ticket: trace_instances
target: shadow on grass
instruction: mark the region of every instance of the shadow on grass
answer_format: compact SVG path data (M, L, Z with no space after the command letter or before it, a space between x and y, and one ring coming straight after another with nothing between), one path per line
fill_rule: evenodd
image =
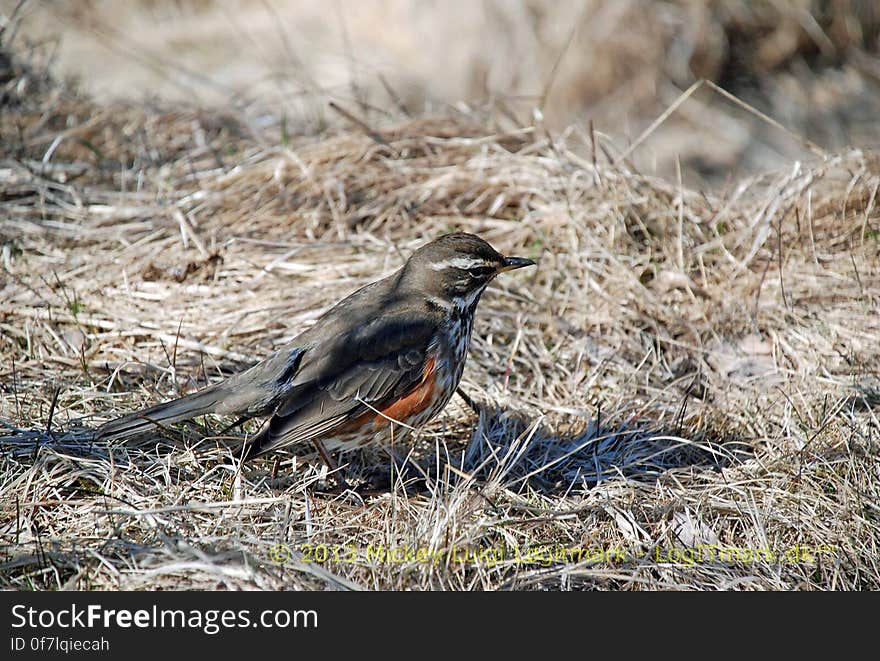
M753 447L743 439L708 428L691 429L681 426L661 425L644 418L620 422L592 420L576 432L555 433L542 423L542 417L532 418L511 410L483 409L464 455L462 470L483 480L496 481L513 491L525 485L541 493L556 494L591 488L601 481L613 478L650 482L671 469L699 467L715 470L745 460L753 454Z
M696 429L685 426L662 425L645 417L623 421L591 421L577 430L565 433L553 432L542 418L509 409L478 407L479 417L466 445L458 452L441 444L439 460L434 447L421 441L406 458L396 452L392 468L387 453L358 451L344 454L340 460L351 483L363 494L390 490L399 479L410 494L432 491L431 483L456 482L462 479L471 481L478 487L492 484L514 491L530 489L550 496L591 489L601 481L614 478L650 482L671 470L693 467L715 470L744 461L753 455L753 447L747 440L708 426Z

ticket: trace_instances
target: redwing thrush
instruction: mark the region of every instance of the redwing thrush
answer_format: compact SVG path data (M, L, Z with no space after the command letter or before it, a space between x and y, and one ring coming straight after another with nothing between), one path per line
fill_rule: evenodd
M304 441L313 441L326 461L326 449L347 449L390 438L389 429L394 426L395 440L424 424L442 410L456 390L464 369L477 304L488 283L502 272L535 264L531 259L504 257L478 236L452 232L419 248L396 273L357 290L321 316L316 323L274 354L245 371L195 393L130 414L104 424L98 430L98 438L113 439L144 432L158 423L167 424L211 413L270 419L248 443L247 456L254 456Z

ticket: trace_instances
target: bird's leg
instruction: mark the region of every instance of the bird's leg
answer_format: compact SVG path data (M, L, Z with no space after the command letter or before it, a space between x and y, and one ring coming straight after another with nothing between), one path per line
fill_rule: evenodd
M397 467L398 473L405 475L409 471L408 466L412 466L421 475L422 479L427 479L427 475L425 469L421 466L411 457L411 453L407 453L405 456L401 456L393 447L388 447L383 445L382 448L388 455L392 463Z
M480 414L480 409L471 397L465 393L460 386L456 388L456 392L469 408L473 411L478 415Z
M345 479L342 471L319 439L313 439L313 443L329 471L332 472L340 488L344 490L351 490L351 488Z

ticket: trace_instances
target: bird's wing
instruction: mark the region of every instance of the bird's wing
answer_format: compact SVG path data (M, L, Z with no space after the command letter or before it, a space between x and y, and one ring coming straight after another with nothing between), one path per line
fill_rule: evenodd
M432 321L399 315L395 317L382 315L341 334L333 336L307 351L291 384L288 396L280 404L269 422L253 440L250 452L260 454L296 443L325 436L361 416L381 410L419 387L433 370L436 363L436 324Z

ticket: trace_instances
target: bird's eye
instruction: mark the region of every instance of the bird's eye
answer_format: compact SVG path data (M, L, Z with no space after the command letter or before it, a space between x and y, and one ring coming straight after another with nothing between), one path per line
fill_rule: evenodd
M478 279L483 278L491 274L495 270L491 267L485 266L481 266L468 269L470 276Z

